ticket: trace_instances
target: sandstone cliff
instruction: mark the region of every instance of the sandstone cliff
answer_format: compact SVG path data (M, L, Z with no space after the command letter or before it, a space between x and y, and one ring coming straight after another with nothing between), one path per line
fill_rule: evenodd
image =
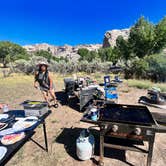
M130 29L124 29L118 30L114 29L116 30L105 31L107 32L104 34L103 46L104 48L112 46L113 48L116 44L116 40L118 36L123 36L124 39L127 39L129 35L130 31Z

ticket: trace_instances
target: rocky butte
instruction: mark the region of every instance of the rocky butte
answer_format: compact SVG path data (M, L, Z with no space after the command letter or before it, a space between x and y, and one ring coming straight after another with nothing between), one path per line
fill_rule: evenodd
M82 48L86 48L90 51L96 51L102 47L102 45L100 44L88 44L73 46L69 45L59 46L52 45L45 43L40 43L42 44L27 45L23 46L29 53L33 53L37 51L42 50L48 51L49 50L52 54L53 56L60 57L68 57L70 59L78 59L79 57L79 55L77 53L78 49Z
M116 40L118 36L122 36L124 39L128 39L129 33L130 33L130 29L123 29L119 30L115 29L115 30L106 31L105 35L104 33L103 48L104 48L112 46L113 48L116 44Z
M110 30L105 32L104 37L103 44L85 44L73 46L69 45L57 46L45 43L31 45L27 45L23 46L29 53L33 53L40 50L44 50L48 51L49 50L52 54L53 56L60 57L67 57L70 59L78 59L79 57L79 55L77 53L78 49L82 48L86 48L90 51L96 51L99 49L103 47L104 48L112 46L113 48L116 44L116 41L117 37L121 35L125 39L127 39L129 35L130 29L123 29L119 30L115 29L114 30Z

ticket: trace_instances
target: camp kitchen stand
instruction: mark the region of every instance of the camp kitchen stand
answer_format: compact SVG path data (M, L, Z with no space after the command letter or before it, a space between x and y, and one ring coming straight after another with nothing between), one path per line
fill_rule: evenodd
M129 150L144 153L148 154L147 155L147 166L151 166L152 157L154 141L155 141L155 136L156 132L165 133L166 131L166 127L162 126L162 127L158 125L156 121L153 117L148 108L144 106L126 105L117 104L103 103L104 104L100 106L99 111L100 112L99 119L96 121L91 120L90 116L88 113L84 114L83 118L80 120L83 122L89 123L97 125L100 129L100 156L99 165L102 166L104 165L103 158L104 160L104 149L105 147L123 150ZM145 150L135 145L134 142L139 142L143 145L143 141L148 142L148 150ZM110 142L106 142L105 138L110 138L113 140Z

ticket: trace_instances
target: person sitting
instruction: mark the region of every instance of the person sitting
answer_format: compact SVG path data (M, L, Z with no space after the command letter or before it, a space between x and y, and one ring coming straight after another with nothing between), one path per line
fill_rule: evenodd
M53 105L56 109L58 106L55 94L55 88L53 82L53 81L48 70L48 64L44 62L40 62L37 66L38 66L38 70L39 71L35 72L35 76L34 87L38 89L38 87L41 91L45 100L48 104L49 107L51 107L51 106L50 102L52 101L54 101L54 105ZM52 98L50 101L48 97L49 93Z

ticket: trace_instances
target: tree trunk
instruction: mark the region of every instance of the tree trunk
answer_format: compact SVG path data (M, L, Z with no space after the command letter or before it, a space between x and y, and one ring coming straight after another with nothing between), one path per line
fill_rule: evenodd
M3 64L3 68L7 68L7 63L4 58L2 62Z

